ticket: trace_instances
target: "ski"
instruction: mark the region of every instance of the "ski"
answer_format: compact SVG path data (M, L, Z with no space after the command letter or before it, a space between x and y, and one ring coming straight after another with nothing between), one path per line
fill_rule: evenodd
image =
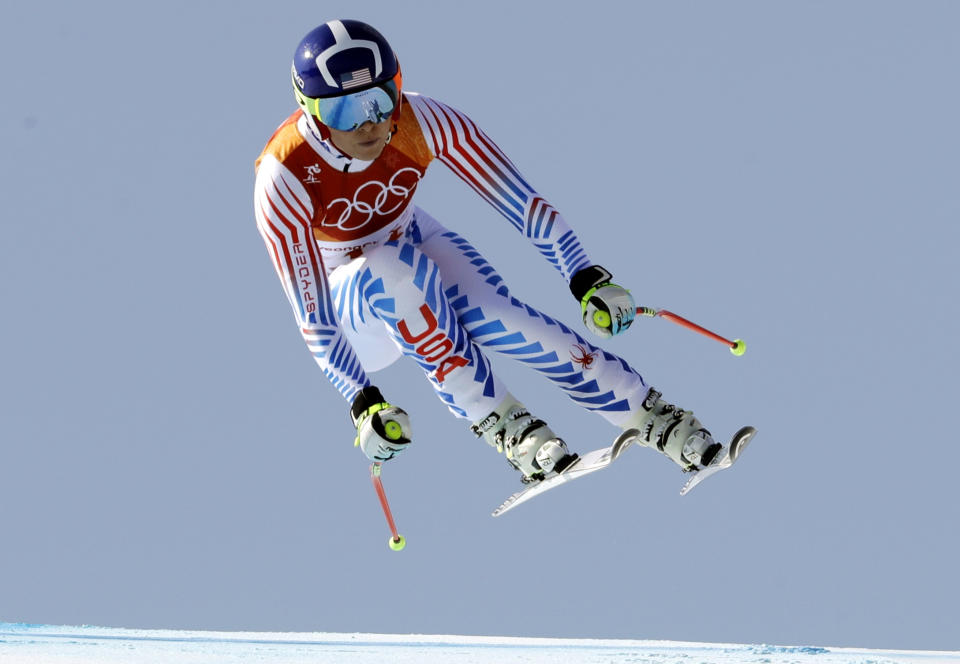
M586 453L560 473L533 484L528 485L523 489L507 498L499 507L492 512L492 516L497 517L525 502L547 491L572 480L580 478L605 468L618 458L622 452L630 446L639 432L633 428L622 433L610 446L594 450Z
M680 491L681 496L685 495L700 483L714 474L730 467L737 461L740 455L749 443L756 432L756 428L745 426L735 433L726 449L726 453L723 458L707 467L694 472Z
M632 445L639 432L633 428L622 433L610 446L594 450L586 453L562 472L536 483L526 486L506 499L499 507L492 512L492 516L497 517L539 495L568 482L585 476L608 467L620 456L623 451ZM681 490L679 495L684 496L703 481L718 472L727 469L735 463L756 432L755 428L747 426L737 432L726 447L724 455L720 460L705 468L693 472Z

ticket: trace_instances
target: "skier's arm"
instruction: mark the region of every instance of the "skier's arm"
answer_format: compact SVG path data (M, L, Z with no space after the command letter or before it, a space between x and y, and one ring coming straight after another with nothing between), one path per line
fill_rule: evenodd
M409 93L406 98L414 111L432 153L484 198L536 247L546 259L560 271L581 306L583 320L588 329L602 337L609 337L626 330L635 318L635 308L632 296L624 289L612 283L610 273L591 262L575 233L558 211L532 188L498 146L466 115L431 98Z
M359 391L370 383L349 342L343 334L335 314L327 280L310 228L314 205L300 181L272 156L266 156L259 165L255 188L255 213L257 225L292 308L302 335L315 360L328 378L348 402L352 402Z
M534 245L547 260L558 269L568 283L574 274L591 263L576 234L555 208L532 188L514 165L491 139L465 114L431 98L409 93L406 98L415 113L426 140L433 154L488 202Z

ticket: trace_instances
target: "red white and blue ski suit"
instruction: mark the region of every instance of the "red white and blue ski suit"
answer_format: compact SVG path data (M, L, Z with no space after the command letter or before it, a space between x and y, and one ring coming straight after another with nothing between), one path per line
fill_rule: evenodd
M394 135L379 157L370 163L350 158L314 134L299 109L278 128L256 162L255 209L257 224L306 342L318 365L348 402L370 382L366 374L387 366L404 353L414 359L428 376L441 400L457 415L476 423L491 413L508 394L484 354L492 350L532 367L568 394L573 401L619 426L638 408L648 389L640 375L621 359L594 346L559 321L512 297L500 276L468 240L446 228L413 203L413 196L431 161L438 158L506 218L568 281L578 270L592 264L574 232L560 214L534 190L500 149L464 114L429 97L406 92Z

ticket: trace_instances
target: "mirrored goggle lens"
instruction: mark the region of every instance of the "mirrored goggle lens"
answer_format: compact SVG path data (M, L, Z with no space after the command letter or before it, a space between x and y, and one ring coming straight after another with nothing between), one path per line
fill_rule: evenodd
M316 99L316 115L324 125L342 131L350 131L367 122L380 123L388 118L396 106L397 90L393 80L379 86L341 97Z

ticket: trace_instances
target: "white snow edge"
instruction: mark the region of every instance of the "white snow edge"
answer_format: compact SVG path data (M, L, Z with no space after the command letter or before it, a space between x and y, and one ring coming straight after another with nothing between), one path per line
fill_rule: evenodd
M653 640L455 635L421 634L376 634L372 633L214 631L163 629L146 629L93 626L41 625L0 622L0 634L29 634L33 636L66 637L82 639L124 639L153 641L306 644L330 645L360 643L383 645L446 645L458 647L473 646L587 648L642 648L673 651L708 650L734 651L741 650L769 649L774 652L815 651L841 654L906 655L921 657L956 657L960 663L960 651L910 650L877 649L862 647L800 646Z

